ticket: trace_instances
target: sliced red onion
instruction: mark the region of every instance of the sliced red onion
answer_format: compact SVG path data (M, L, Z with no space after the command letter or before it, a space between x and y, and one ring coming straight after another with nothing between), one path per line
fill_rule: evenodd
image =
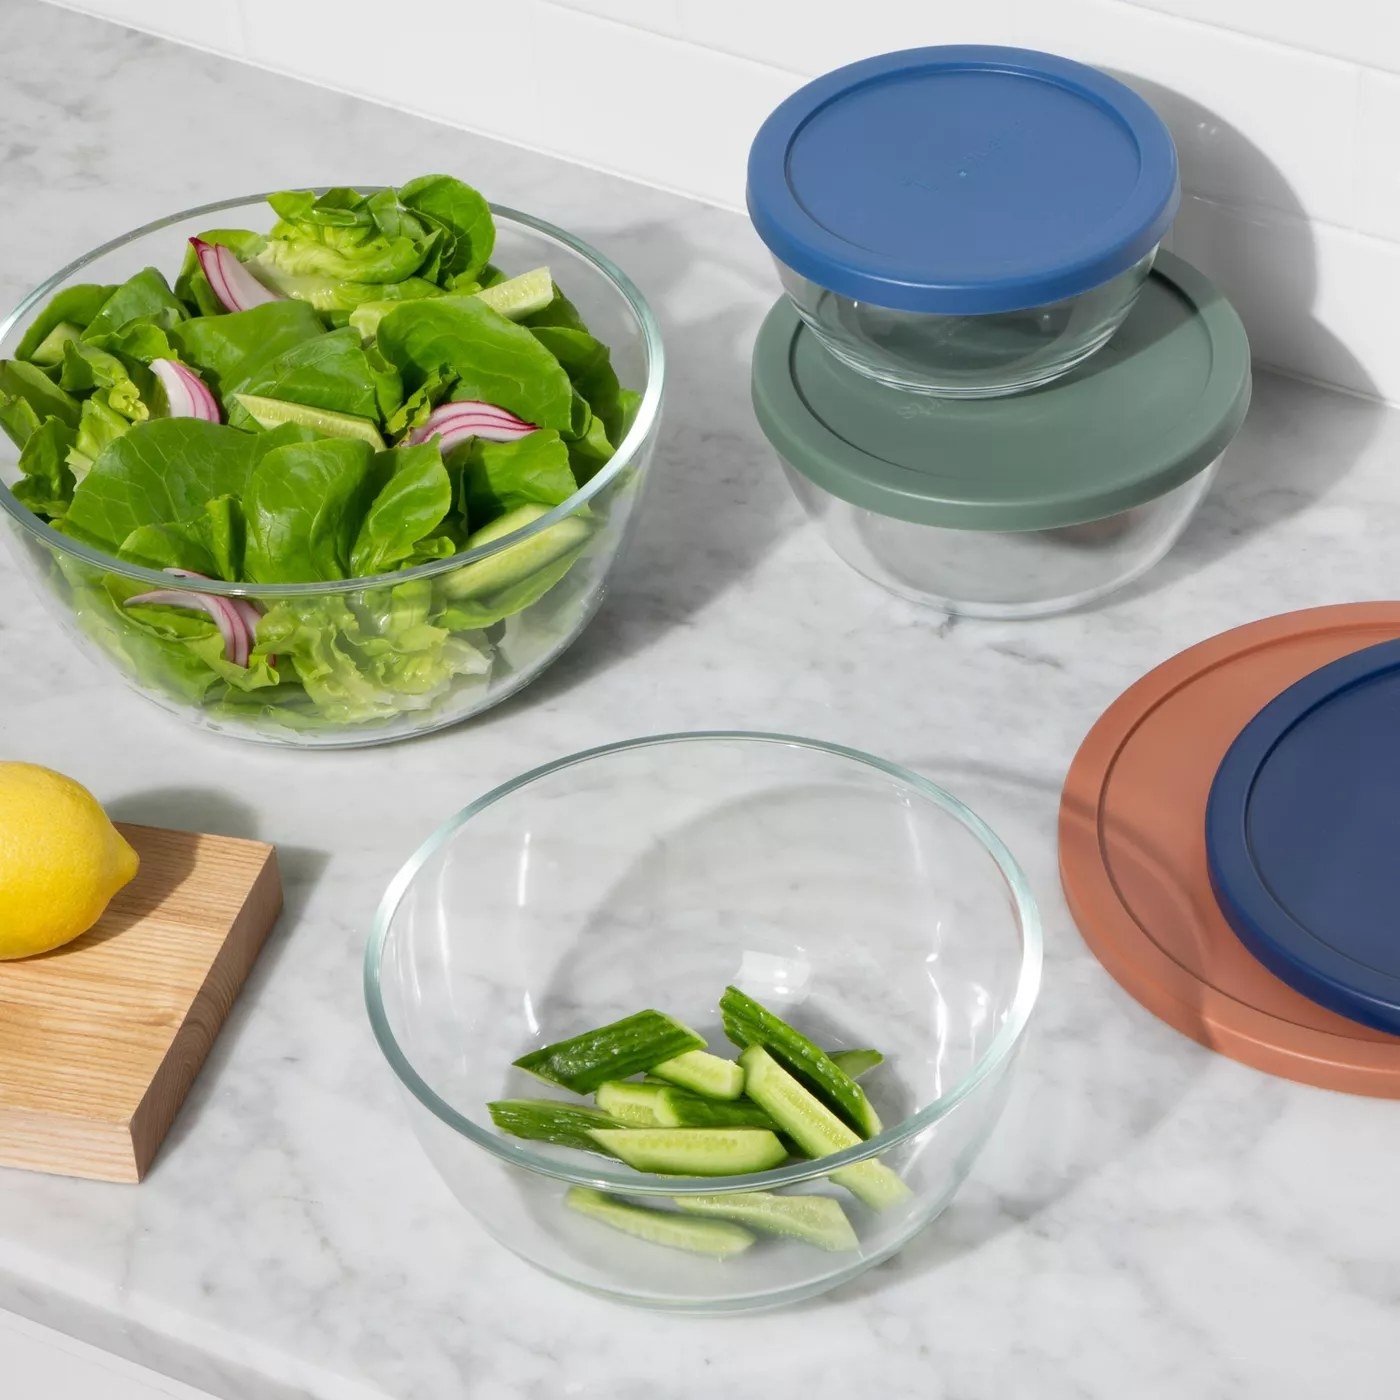
M170 416L200 419L214 423L222 422L219 406L213 394L197 373L176 361L159 358L151 361L150 367L164 389Z
M232 607L246 629L250 652L256 641L256 633L262 614L257 604L250 600L238 597L224 597L219 600ZM163 571L175 577L209 581L209 577L196 571L175 567L167 567Z
M189 241L196 253L200 266L216 296L228 311L237 312L284 298L260 282L239 259L232 250L193 236Z
M537 430L535 426L499 407L480 401L448 402L435 409L421 426L407 436L407 445L417 445L438 438L441 451L446 452L468 438L479 437L498 442L515 441Z
M229 600L212 595L169 589L161 589L134 596L126 600L125 606L154 604L205 611L215 622L223 639L225 659L238 666L247 668L251 646L251 639L243 619L231 605Z
M241 598L229 598L227 599L244 623L249 635L250 643L255 642L258 625L261 619L261 613L255 604L249 600Z

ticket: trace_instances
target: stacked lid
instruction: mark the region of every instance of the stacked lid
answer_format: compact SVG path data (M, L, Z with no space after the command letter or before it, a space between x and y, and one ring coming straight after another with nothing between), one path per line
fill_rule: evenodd
M1066 780L1060 815L1061 871L1067 898L1085 939L1111 973L1155 1014L1200 1042L1261 1069L1326 1087L1400 1098L1400 930L1393 893L1395 853L1400 847L1400 603L1321 608L1251 624L1192 648L1143 678L1109 709L1087 737Z
M901 521L956 529L1034 531L1094 521L1155 499L1208 467L1235 433L1249 401L1250 350L1235 311L1207 280L1178 258L1155 253L1180 204L1177 159L1171 136L1152 108L1118 80L1071 60L1023 49L948 45L904 51L854 63L807 84L773 112L752 143L747 200L754 226L775 257L786 292L763 325L753 362L753 397L762 429L789 466L831 497Z
M1090 67L1046 53L993 46L941 46L894 52L843 67L804 86L770 114L752 145L748 168L748 207L756 230L777 260L798 275L847 299L918 314L983 315L1058 303L1106 283L1151 253L1171 224L1180 200L1177 159L1169 132L1151 107L1123 84Z
M1239 429L1251 396L1249 344L1236 312L1203 275L1170 254L1161 254L1132 315L1108 347L1056 385L1014 397L957 400L910 394L854 372L826 352L786 299L770 310L755 345L752 382L754 408L762 429L779 454L825 491L860 508L914 523L962 529L1021 531L1048 529L1101 519L1157 498L1215 462Z

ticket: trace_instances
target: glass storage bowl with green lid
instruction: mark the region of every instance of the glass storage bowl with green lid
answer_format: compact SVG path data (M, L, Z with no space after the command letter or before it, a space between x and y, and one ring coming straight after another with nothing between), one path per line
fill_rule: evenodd
M1088 603L1137 578L1162 558L1184 529L1213 480L1219 459L1245 417L1251 393L1250 347L1237 313L1205 277L1179 258L1162 253L1128 320L1106 348L1061 381L1011 399L962 401L910 395L854 372L829 354L786 300L775 306L758 335L751 383L756 414L798 497L837 553L853 568L899 594L955 614L1007 618L1048 614Z
M993 46L936 46L881 55L838 69L801 88L771 114L754 140L748 164L748 208L756 230L772 254L792 305L833 354L864 375L909 390L957 398L1008 395L1056 379L1108 342L1131 309L1180 202L1177 157L1170 133L1152 108L1125 85L1093 68L1046 53Z

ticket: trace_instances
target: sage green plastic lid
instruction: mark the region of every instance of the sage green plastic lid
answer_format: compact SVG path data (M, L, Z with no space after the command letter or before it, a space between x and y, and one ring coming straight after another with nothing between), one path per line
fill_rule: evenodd
M1107 346L1061 380L1022 395L979 400L948 400L887 387L844 366L827 353L785 297L769 312L756 343L752 373L753 404L764 434L787 463L822 489L860 508L906 521L959 529L1017 531L1052 528L1101 519L1157 498L1207 468L1233 439L1245 415L1251 394L1250 352L1245 330L1231 305L1202 274L1177 257L1161 252L1132 312Z

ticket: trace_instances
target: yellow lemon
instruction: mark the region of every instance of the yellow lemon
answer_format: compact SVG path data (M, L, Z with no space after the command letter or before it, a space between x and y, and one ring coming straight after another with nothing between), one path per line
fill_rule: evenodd
M139 862L137 854L114 827L95 798L80 784L48 768L17 762L0 762L0 959L20 958L43 952L73 940L93 926L115 894L135 876Z

